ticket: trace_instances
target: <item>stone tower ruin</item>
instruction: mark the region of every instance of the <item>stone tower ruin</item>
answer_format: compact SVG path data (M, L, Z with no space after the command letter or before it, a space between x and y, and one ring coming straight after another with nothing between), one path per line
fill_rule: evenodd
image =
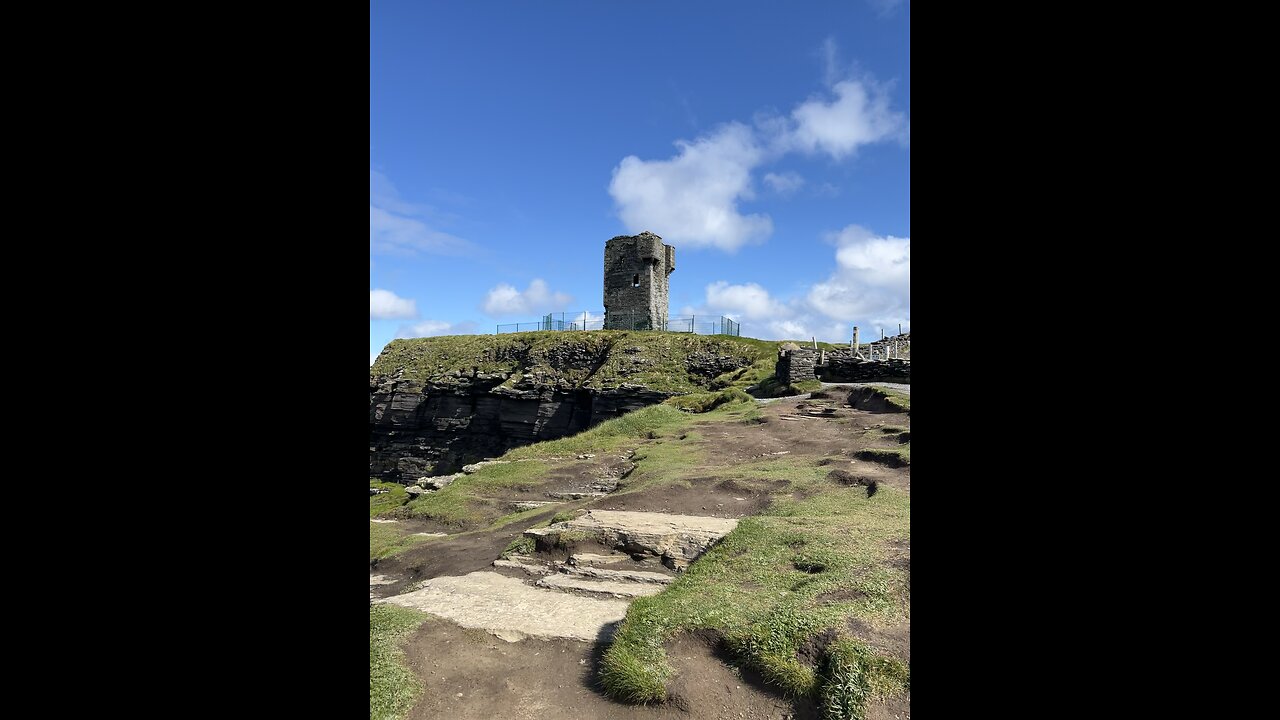
M668 316L669 294L668 276L674 271L674 247L665 245L660 237L648 230L634 236L616 236L606 242L604 261L604 286L605 329L666 330Z

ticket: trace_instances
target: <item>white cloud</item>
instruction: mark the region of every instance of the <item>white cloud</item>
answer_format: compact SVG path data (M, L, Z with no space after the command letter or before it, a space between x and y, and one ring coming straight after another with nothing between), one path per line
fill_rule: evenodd
M433 229L420 217L428 211L427 206L417 205L404 201L388 178L381 173L370 169L370 252L395 255L413 255L421 252L445 255L460 255L472 251L475 247L467 241L447 233Z
M376 360L376 359L380 353L370 353L370 366L372 366Z
M825 154L838 161L853 156L862 145L889 140L909 143L909 126L905 114L890 109L889 85L879 85L868 74L857 80L851 70L841 66L835 41L827 38L820 50L829 93L801 102L786 116L770 112L757 112L753 128L737 122L730 122L692 141L677 140L678 154L665 160L643 160L633 155L625 157L614 169L609 187L620 219L631 233L650 229L670 241L690 248L713 247L733 253L743 245L763 242L773 233L773 221L768 214L743 212L739 204L753 200L753 171L790 153ZM782 196L794 192L805 182L797 173L767 173L762 180ZM836 194L835 187L825 184L817 189L819 194Z
M791 195L803 185L805 181L803 177L794 172L789 172L778 174L770 172L763 177L764 182L774 189L774 191L784 196Z
M910 297L910 239L891 236L880 237L857 225L851 225L828 237L838 245L836 256L837 268L826 281L813 285L806 299L809 305L827 317L852 323L887 327L909 319Z
M789 298L777 297L757 283L732 284L722 280L706 285L705 303L698 307L684 306L681 315L725 315L742 324L743 335L772 340L807 340L811 338L844 344L850 341L853 325L858 325L865 341L878 340L880 328L888 335L896 334L899 322L905 331L910 331L910 239L877 235L857 225L850 225L838 232L828 233L826 239L836 245L834 268L825 280L813 284L800 296Z
M508 284L502 283L488 291L483 306L485 312L494 316L541 313L563 310L572 302L572 297L560 292L551 292L544 280L534 279L523 292Z
M813 98L796 107L791 114L792 126L778 138L779 147L808 153L823 152L838 160L854 153L859 146L889 139L902 139L906 126L904 114L890 110L888 91L868 81L844 80L833 84L832 89L836 98L828 102L821 98Z
M779 317L790 313L786 307L772 298L767 290L758 284L731 285L725 281L718 281L706 286L706 304L708 309L714 312L726 315L738 321L743 319L760 320Z
M370 293L370 319L395 319L412 318L417 316L416 302L412 299L400 298L391 291L380 289L372 289Z
M867 0L868 5L877 11L879 17L883 18L891 16L897 7L903 4L904 0Z
M476 327L476 323L468 321L454 324L442 321L428 320L416 324L402 325L397 331L396 338L405 338L428 337L444 335L474 334Z
M609 191L618 207L620 217L630 232L652 230L670 241L693 247L715 247L732 252L745 244L762 241L772 233L772 221L767 215L739 213L738 201L752 199L751 172L761 161L763 152L752 130L741 123L730 123L692 142L676 141L680 153L667 160L645 161L629 155L614 169Z

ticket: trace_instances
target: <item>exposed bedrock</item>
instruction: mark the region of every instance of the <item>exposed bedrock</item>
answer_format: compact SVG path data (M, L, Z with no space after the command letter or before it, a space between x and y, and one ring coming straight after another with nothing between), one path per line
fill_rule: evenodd
M759 355L759 349L730 339L663 333L597 331L588 333L546 332L488 336L460 336L391 341L370 371L370 476L412 484L418 477L447 475L485 458L494 458L515 447L574 434L602 422L679 394L706 389L719 374L752 364Z
M478 376L471 382L454 382L445 386L409 380L370 380L370 476L409 483L419 477L457 472L466 464L488 457L497 457L511 448L577 433L600 422L661 401L676 393L651 391L641 386L624 386L614 389L571 389L523 382L512 386L496 386L504 379Z

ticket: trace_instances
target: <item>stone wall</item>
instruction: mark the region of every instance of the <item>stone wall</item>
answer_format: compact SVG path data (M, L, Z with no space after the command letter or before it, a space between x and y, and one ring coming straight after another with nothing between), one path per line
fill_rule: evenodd
M778 360L775 366L775 376L780 383L793 384L808 380L816 379L815 366L818 359L817 354L811 349L800 348L794 344L787 344L779 351Z
M826 351L825 364L816 366L816 374L823 382L868 382L881 381L885 382L910 381L910 360L895 359L870 361L854 357L852 351L845 350Z
M634 236L617 236L606 242L604 260L604 286L605 329L660 329L668 319L669 299L669 276L675 269L674 248L664 244L656 234L646 231Z

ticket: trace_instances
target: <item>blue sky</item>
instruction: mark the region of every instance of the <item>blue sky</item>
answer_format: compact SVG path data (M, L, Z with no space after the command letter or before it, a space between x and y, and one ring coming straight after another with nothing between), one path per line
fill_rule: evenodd
M684 2L420 2L371 0L370 28L370 361L392 338L494 332L496 323L532 322L546 312L601 312L603 244L612 236L651 230L676 247L676 271L670 276L670 313L730 316L752 337L847 341L855 323L867 339L910 327L910 97L908 0L854 0L789 4L745 0Z

